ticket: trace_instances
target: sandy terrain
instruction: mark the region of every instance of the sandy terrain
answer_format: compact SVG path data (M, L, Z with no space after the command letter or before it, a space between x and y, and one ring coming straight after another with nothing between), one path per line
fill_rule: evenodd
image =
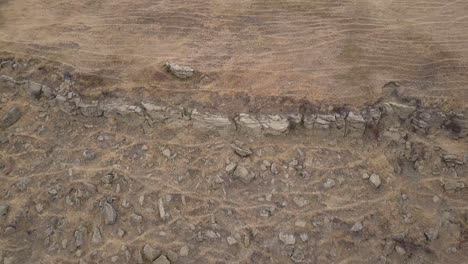
M342 263L401 263L416 264L439 263L468 263L468 62L468 1L363 1L298 1L288 0L254 1L210 0L193 1L107 0L72 1L0 0L0 264L42 263L88 264L103 263L173 264L182 263Z
M466 1L449 1L429 0L420 2L371 0L345 1L328 0L314 1L280 0L268 1L234 1L230 0L176 1L123 0L115 1L22 0L18 1L2 0L0 12L0 50L42 58L70 66L78 72L91 74L101 81L100 88L129 90L141 86L153 96L173 97L176 93L188 94L184 100L205 101L216 100L217 96L235 96L261 97L276 96L335 104L363 105L377 101L382 95L385 84L394 81L405 87L405 93L433 102L448 101L460 107L466 98L468 79L467 69L468 57L468 22ZM161 69L166 61L188 65L202 73L198 77L186 82L175 81ZM84 85L83 92L89 92L90 87Z

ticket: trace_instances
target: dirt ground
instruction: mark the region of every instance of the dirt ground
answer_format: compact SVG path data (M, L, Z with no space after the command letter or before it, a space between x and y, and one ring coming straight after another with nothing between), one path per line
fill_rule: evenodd
M372 104L382 96L384 85L395 80L405 87L405 93L432 102L446 101L461 107L466 97L468 52L466 48L468 22L466 1L449 1L429 0L421 2L408 1L357 0L277 0L271 1L205 0L199 1L99 0L76 1L60 0L27 0L15 1L1 0L0 5L0 50L42 58L68 66L83 74L90 74L101 81L99 89L128 91L140 87L154 97L166 97L167 101L176 94L185 94L184 101L213 102L219 97L284 97L321 103L361 105ZM165 73L162 66L167 61L193 67L201 74L192 80L176 82ZM97 87L82 86L82 92L94 93Z
M468 60L468 4L464 1L301 1L285 0L263 1L137 1L0 0L0 264L63 263L76 264L107 263L169 264L184 263L409 263L468 263L468 72L465 67ZM163 66L167 61L194 68L193 76L181 80ZM239 112L267 123L239 122ZM277 128L283 121L269 115L286 116L287 129ZM159 104L164 105L164 117L159 121ZM217 116L205 115L205 110Z

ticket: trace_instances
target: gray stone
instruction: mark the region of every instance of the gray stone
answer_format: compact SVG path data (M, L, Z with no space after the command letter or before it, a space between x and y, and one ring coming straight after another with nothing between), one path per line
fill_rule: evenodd
M308 201L302 197L294 197L293 200L296 205L301 208L307 205L308 203Z
M165 66L168 71L175 76L181 79L186 79L191 77L194 75L195 71L193 68L187 66L183 66L173 63L166 62Z
M20 111L17 107L13 107L15 108L10 109L2 118L0 122L0 129L5 129L11 126L17 122L21 117L22 115Z
M281 232L279 234L279 240L283 242L284 244L289 245L294 245L296 242L295 236L293 234L289 234Z
M375 174L374 172L370 177L369 179L372 184L377 188L379 188L381 185L381 181L379 175Z
M463 165L464 163L464 161L460 158L457 156L453 154L444 154L443 156L442 154L442 159L448 164Z
M82 247L80 246L84 245L85 240L86 228L84 226L80 226L74 233L75 245L77 247Z
M448 191L457 191L462 189L466 187L465 186L464 182L458 181L448 180L450 181L446 181L443 185L444 189Z
M434 228L432 228L428 229L428 230L424 232L424 234L427 240L432 241L433 241L438 238L438 229Z
M225 171L229 173L231 173L236 169L237 165L236 163L230 163L230 165L229 163L227 167L226 165Z
M80 103L78 106L79 109L82 115L88 117L99 117L103 116L104 112L104 110L96 103L92 104L88 104Z
M396 245L395 248L396 252L401 255L405 255L406 254L406 250L402 247L398 245Z
M117 213L114 208L110 203L106 202L104 202L102 210L104 218L105 224L110 225L114 224L116 222L117 218Z
M149 244L145 244L145 245L143 248L143 256L146 260L153 261L161 255L161 251L157 249L155 249L151 246Z
M87 149L83 151L82 155L84 159L90 161L95 159L96 157L96 152L92 150Z
M244 143L239 141L235 141L231 146L235 153L241 157L247 157L253 154L252 150Z
M366 122L362 115L358 113L349 112L346 118L346 129L345 134L348 135L352 135L359 136L363 134L365 130L366 124Z
M279 174L278 165L276 163L272 163L274 164L271 164L270 170L273 175L275 175Z
M5 205L0 205L0 217L6 216L8 214L9 210L9 205L7 204L3 204Z
M98 244L102 242L102 237L101 232L99 228L100 227L94 226L93 230L92 241L93 243Z
M154 261L153 260L152 264L170 264L170 262L167 258L166 256L162 255Z
M168 250L166 254L168 259L171 261L169 262L176 262L178 258L178 254L175 252L171 250Z
M303 250L299 248L295 248L291 256L291 260L295 263L300 263L304 262L305 258L305 256Z
M362 230L363 228L363 226L361 222L357 222L351 227L351 231L354 232L358 232Z
M189 250L188 246L184 245L185 246L182 246L179 252L179 255L182 257L188 256L189 252Z
M406 105L394 102L389 102L391 103L388 103L391 107L394 113L401 119L405 120L409 118L416 110L416 107L414 106Z
M42 84L37 83L35 82L29 81L28 86L28 91L32 97L33 96L35 98L39 98L41 94L42 90Z
M240 179L244 182L246 183L250 183L255 177L255 174L249 172L244 166L238 165L235 170L233 174L234 178L236 178Z
M228 244L228 245L233 246L231 245L237 244L237 240L233 237L232 236L228 236L226 239L226 240Z
M328 189L333 187L337 184L336 183L333 179L327 179L325 183L323 185L324 188Z

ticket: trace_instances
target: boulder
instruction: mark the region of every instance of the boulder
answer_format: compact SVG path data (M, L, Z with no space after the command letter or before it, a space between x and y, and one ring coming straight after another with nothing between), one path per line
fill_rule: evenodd
M173 75L181 79L187 79L193 76L195 72L193 68L186 66L182 66L177 64L166 62L165 66L168 71Z

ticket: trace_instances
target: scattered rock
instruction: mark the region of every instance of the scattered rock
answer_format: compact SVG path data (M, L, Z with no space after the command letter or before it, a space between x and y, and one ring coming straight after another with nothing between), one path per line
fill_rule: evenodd
M226 172L231 173L236 169L237 165L236 163L230 163L225 169Z
M352 225L351 232L358 232L362 230L363 228L363 226L361 222L356 222L353 226Z
M116 222L117 218L117 213L112 205L106 201L107 202L104 202L102 210L105 222L105 224L110 225L114 224Z
M7 216L7 215L9 211L9 205L7 204L3 204L5 205L0 205L0 217L2 217Z
M294 245L296 242L295 236L292 234L288 234L281 232L279 234L279 240L283 242L284 244L289 245Z
M396 245L395 248L396 252L401 255L405 255L406 254L406 250L402 247L398 245Z
M182 66L177 64L166 62L165 66L168 71L175 76L181 79L187 79L193 76L195 72L193 68L186 66Z
M448 191L457 191L462 189L466 187L465 186L464 182L459 181L449 180L450 181L446 181L443 185L444 189Z
M228 245L232 246L230 245L233 245L237 243L237 241L234 237L230 236L229 236L226 238Z
M93 230L92 241L93 243L98 244L102 242L102 237L101 232L99 228L100 227L95 226Z
M153 260L152 264L170 264L170 262L167 258L166 256L162 255L154 261Z
M305 257L304 252L303 250L299 248L295 248L291 256L291 260L295 263L302 263L304 261Z
M368 173L363 173L362 175L362 179L369 179L370 177Z
M13 107L15 108L10 109L2 118L0 122L0 129L5 129L11 126L17 122L21 117L22 115L20 111L17 107Z
M96 152L92 150L87 149L83 151L82 155L85 160L90 161L95 159L96 157Z
M255 177L255 174L249 172L244 166L238 165L235 170L233 174L234 178L236 178L240 179L244 182L246 183L250 183Z
M37 83L35 82L29 81L28 86L28 90L32 97L37 99L41 96L42 90L42 84Z
M370 176L370 178L369 179L372 184L377 188L378 188L382 185L381 184L380 176L374 173Z
M324 188L327 189L334 187L336 184L336 182L332 179L327 179L325 183L323 185Z
M176 262L178 258L178 254L175 252L171 250L168 250L166 254L168 259L169 259L170 262Z
M438 229L434 228L431 228L424 232L424 234L425 236L428 241L433 241L438 238Z
M179 252L179 255L182 257L188 256L189 252L189 250L188 246L184 245L183 248L182 246Z
M148 244L144 244L146 245L143 248L143 257L148 260L151 261L153 261L161 255L161 251L153 248L153 247Z
M454 165L463 165L464 163L464 161L462 159L455 155L451 154L444 154L443 156L442 154L442 158L447 164Z
M304 228L307 224L307 222L303 220L298 220L295 222L295 226L302 228Z
M308 201L302 197L294 197L293 200L296 205L301 208L307 205L308 203Z
M231 145L235 153L241 157L247 157L253 154L252 150L248 147L247 147L245 143L238 141L237 141L232 144Z
M211 230L207 230L205 233L205 236L211 239L218 239L219 237L219 235L215 232Z
M162 198L159 198L158 206L160 218L164 221L166 218L166 213L164 207L163 201Z

